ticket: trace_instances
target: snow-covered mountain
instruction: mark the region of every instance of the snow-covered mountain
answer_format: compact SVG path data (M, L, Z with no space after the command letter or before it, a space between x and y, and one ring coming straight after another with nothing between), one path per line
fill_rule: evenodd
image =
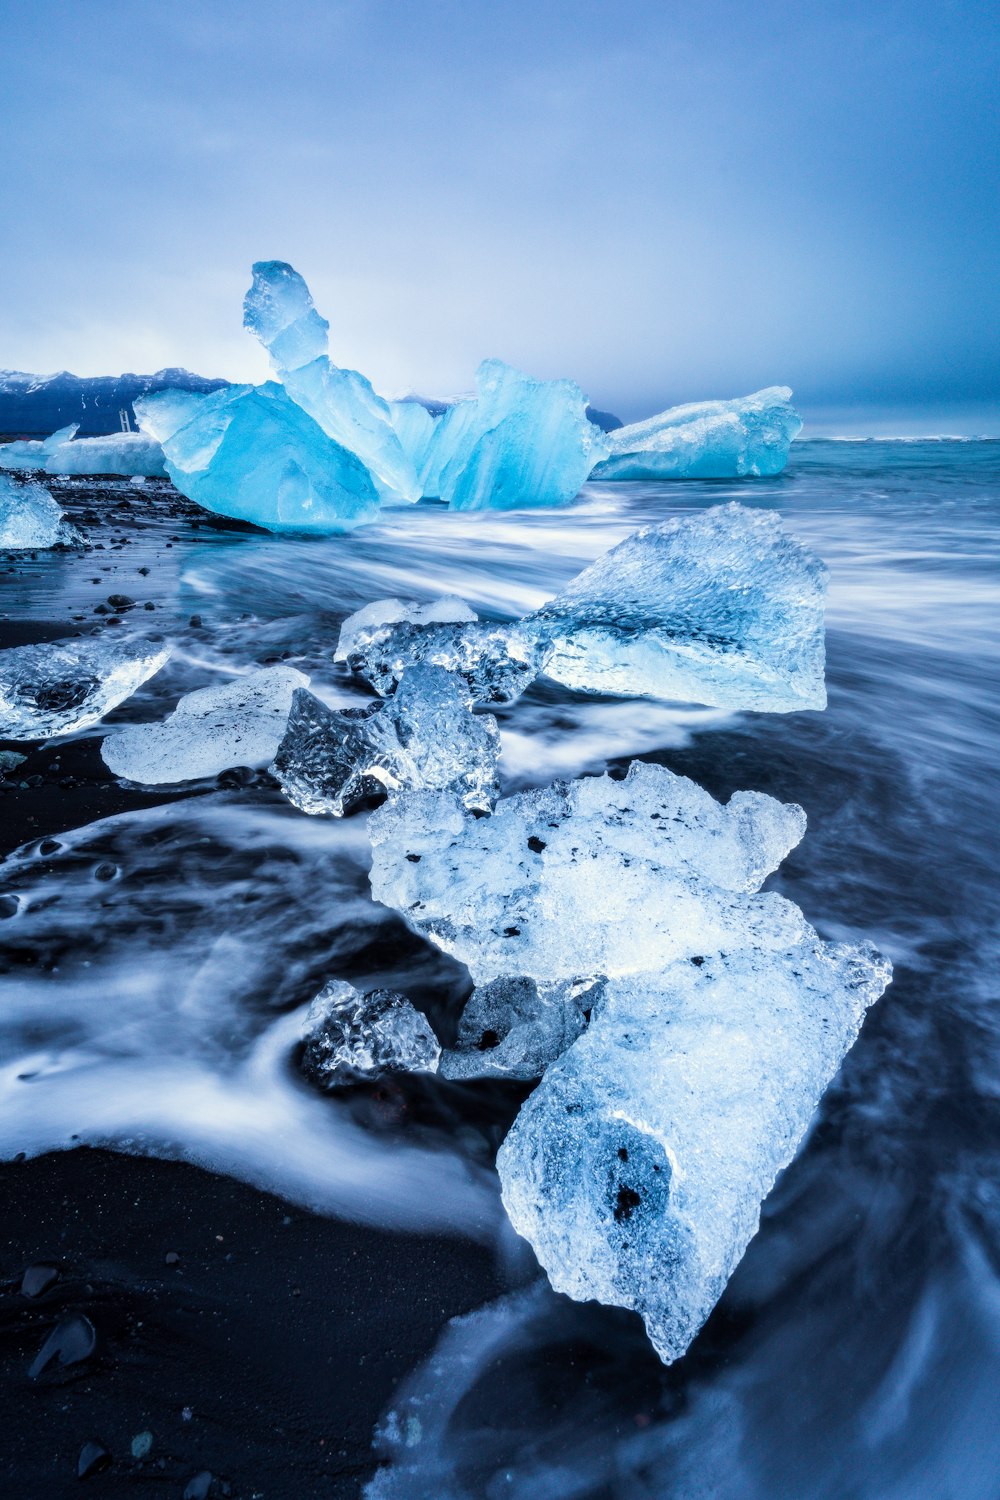
M43 437L70 423L79 423L79 436L108 434L120 430L120 409L126 409L134 426L133 400L140 395L170 387L209 393L230 383L224 380L206 378L181 368L167 368L145 375L128 372L117 376L79 377L67 371L41 375L20 371L0 370L0 437Z

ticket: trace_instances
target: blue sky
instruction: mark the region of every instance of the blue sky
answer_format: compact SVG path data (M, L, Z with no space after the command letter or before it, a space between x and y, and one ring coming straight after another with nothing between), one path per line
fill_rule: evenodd
M805 406L977 407L998 397L1000 182L996 103L1000 37L994 8L984 3L724 3L425 0L285 0L274 3L7 0L0 11L4 132L0 176L0 366L91 374L176 364L235 378L264 378L265 359L240 326L240 304L254 258L288 258L303 272L331 326L333 356L389 390L464 390L480 357L495 354L540 376L573 375L596 402L631 418L674 402L790 383Z

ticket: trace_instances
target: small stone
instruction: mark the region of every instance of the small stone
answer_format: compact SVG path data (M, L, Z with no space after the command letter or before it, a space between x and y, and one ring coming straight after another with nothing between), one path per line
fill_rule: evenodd
M19 909L19 903L15 896L8 894L0 895L0 920L9 919L15 916Z
M31 1298L37 1298L49 1289L59 1278L59 1270L53 1266L44 1264L35 1264L27 1268L23 1275L20 1290L22 1295Z
M211 1471L206 1470L198 1473L189 1480L183 1492L183 1500L207 1500L211 1492L214 1477Z
M197 614L190 616L189 623L191 628L199 629L203 627L203 621L201 616Z
M138 1434L132 1439L130 1447L132 1456L136 1459L141 1460L149 1454L153 1443L153 1435L151 1431L145 1430Z
M118 873L118 868L113 862L102 862L94 869L94 878L101 883L107 883L115 879Z
M180 1259L179 1253L175 1251L168 1251L165 1256L165 1263L168 1265L175 1265L179 1263Z
M86 1479L106 1470L112 1465L112 1455L103 1444L89 1440L80 1450L77 1467L77 1478Z
M55 1361L64 1367L79 1363L90 1357L94 1352L97 1340L96 1331L89 1318L81 1314L71 1314L61 1319L46 1339L28 1370L29 1378L36 1379Z

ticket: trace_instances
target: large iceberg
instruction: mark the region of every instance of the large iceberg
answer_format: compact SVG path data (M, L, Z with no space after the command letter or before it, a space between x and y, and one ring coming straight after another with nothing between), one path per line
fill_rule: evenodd
M331 532L347 530L378 515L379 498L372 478L362 461L331 439L279 384L269 382L259 387L235 386L208 394L170 390L137 399L134 407L141 430L162 443L168 475L182 493L215 513L251 521L270 529Z
M79 423L73 423L56 431L44 440L20 440L0 445L0 469L17 469L38 470L45 469L48 459L60 448L72 440L79 428Z
M0 473L0 549L26 549L47 548L73 539L74 533L64 522L61 509L48 491L39 484L18 483Z
M609 455L595 465L592 478L604 480L656 480L686 478L716 479L780 474L787 462L790 445L801 429L802 421L790 403L791 389L777 385L742 398L681 405L633 425L616 428L607 435Z
M726 951L671 965L658 973L610 981L587 1030L550 1069L522 1108L497 1157L504 1203L515 1229L530 1241L554 1288L580 1300L591 1298L638 1311L662 1360L680 1358L711 1311L759 1224L761 1202L805 1135L820 1098L855 1039L867 1010L891 977L889 965L870 947L824 944L807 928L797 942L778 949L735 941Z
M440 789L455 808L487 809L496 797L500 740L495 718L471 713L468 692L460 679L436 666L420 665L410 668L393 697L372 706L335 712L302 688L295 692L287 729L270 768L290 801L305 813L341 816L370 795L426 788Z
M110 639L85 638L0 650L0 739L17 740L45 739L90 727L132 694L165 663L171 653L167 645L142 639Z
M543 668L548 676L578 690L696 702L712 706L778 712L824 708L824 621L827 569L821 561L784 532L778 513L729 504L642 528L602 556L524 623L537 628L550 649Z
M127 725L104 738L100 752L107 766L119 777L144 785L174 783L217 775L228 768L265 766L274 756L284 735L295 689L308 686L309 678L292 667L280 665L253 671L224 684L195 690L182 698L167 719L159 723Z
M377 990L362 994L345 981L332 981L315 997L306 1014L303 1031L306 1043L302 1063L304 1072L323 1088L334 1089L366 1079L375 1079L387 1073L436 1071L441 1048L425 1016L404 996L391 991Z

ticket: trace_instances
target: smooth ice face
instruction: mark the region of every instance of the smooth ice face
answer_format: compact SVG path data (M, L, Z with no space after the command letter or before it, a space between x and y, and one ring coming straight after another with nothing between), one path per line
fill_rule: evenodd
M420 402L413 400L387 401L389 417L403 451L412 465L416 475L422 475L428 460L437 420Z
M554 1288L579 1300L591 1299L638 1310L663 1361L680 1358L714 1306L759 1224L761 1202L798 1147L824 1091L859 1032L865 1012L887 985L891 967L870 947L824 944L806 926L799 941L785 950L742 945L635 978L611 980L586 1033L550 1068L518 1116L497 1157L505 1207L516 1230L530 1241Z
M363 995L346 982L334 981L326 985L309 1007L303 1030L306 1046L302 1062L304 1072L323 1088L333 1089L389 1073L436 1072L441 1048L425 1016L403 995L380 989Z
M608 435L609 455L594 468L592 478L603 480L656 480L680 478L725 478L779 474L784 469L791 444L803 423L790 404L791 390L784 386L768 388L741 399L688 404L670 409L645 421L613 430Z
M329 323L316 310L305 280L289 263L277 261L255 263L252 268L252 284L243 301L244 325L268 351L276 368L294 370L327 352Z
M604 980L565 981L553 984L540 983L523 976L499 978L475 989L467 1002L459 1022L456 1048L442 1053L440 1067L441 1076L455 1080L485 1077L536 1078L575 1041L585 1028L604 987Z
M416 470L401 443L392 420L389 404L375 392L370 382L358 372L339 368L325 356L297 369L280 371L280 377L289 396L337 443L358 457L368 469L383 500L390 503L412 503L420 498L421 492Z
M476 372L476 400L457 403L437 421L422 479L423 493L445 499L454 509L467 510L561 505L576 496L592 469L609 452L605 435L586 418L586 398L573 381L538 381L497 360L485 360Z
M119 433L109 435L63 442L51 448L46 457L44 466L46 473L62 475L81 475L110 474L124 476L165 477L167 472L162 447L158 441L145 433Z
M144 640L90 639L76 639L0 651L0 739L19 740L44 739L88 728L136 691L139 686L161 668L171 654L168 646Z
M271 768L287 798L304 813L343 815L364 798L383 791L394 793L423 788L442 789L452 806L487 809L498 793L496 769L500 751L499 733L493 716L472 714L462 681L440 668L422 665L410 669L392 698L371 708L334 712L305 690L296 691L285 734Z
M168 475L181 492L214 513L247 520L273 530L339 532L375 518L379 505L377 490L366 466L353 454L337 444L274 382L258 387L232 387L205 395L168 391L135 401L136 417L143 432L161 436Z
M45 440L22 440L0 445L0 469L44 469L48 459L54 451L72 439L78 430L79 424L75 423L58 430Z
M63 522L60 507L46 489L36 484L19 484L0 474L0 549L48 548L71 538L72 532Z
M265 765L274 757L285 731L295 689L308 686L309 678L292 667L276 666L252 672L220 686L205 687L183 696L170 716L161 723L128 725L105 738L100 751L110 770L127 780L147 785L179 782L217 775L228 768L239 766L256 767Z
M427 605L393 599L376 601L349 617L342 626L335 659L344 662L383 697L392 693L405 672L417 663L427 662L462 676L475 703L504 703L514 701L538 675L548 650L536 631L521 624L481 623L466 603L450 595Z
M776 512L747 509L733 503L640 529L594 562L524 624L537 627L553 648L545 663L545 674L580 691L677 700L735 709L781 712L825 708L824 606L827 582L827 567L785 532Z
M628 974L758 941L769 948L787 948L801 934L802 914L781 896L752 894L804 834L803 809L755 792L736 792L724 807L694 783L657 765L633 762L624 781L601 775L502 798L489 818L472 818L447 793L413 795L378 810L368 822L373 849L371 884L376 899L397 910L419 931L467 965L477 985L502 975L548 981Z

